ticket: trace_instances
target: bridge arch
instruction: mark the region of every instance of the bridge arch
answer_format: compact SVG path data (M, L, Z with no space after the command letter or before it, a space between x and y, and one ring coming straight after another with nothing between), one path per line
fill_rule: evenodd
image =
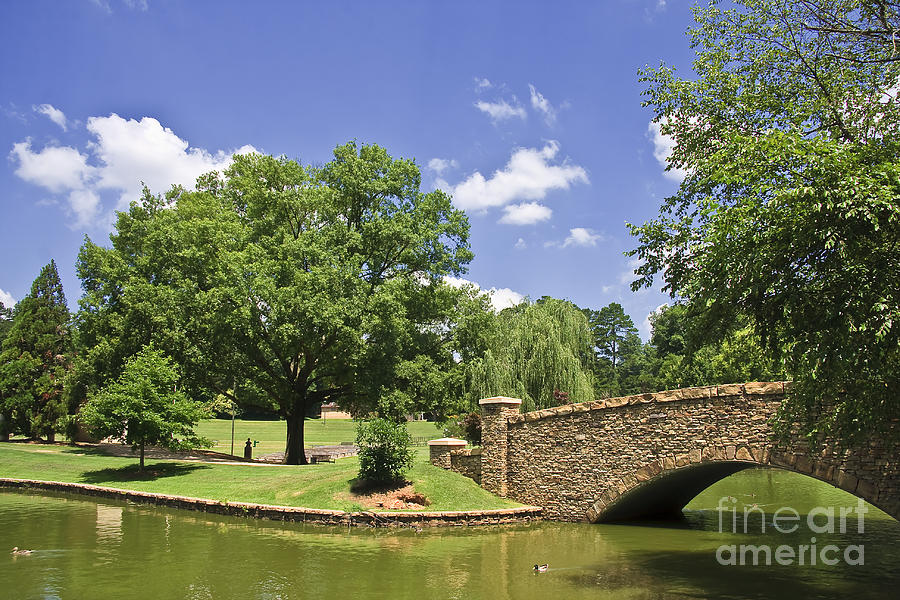
M833 467L827 461L809 460L791 461L791 456L767 448L721 446L659 460L654 460L623 476L610 481L608 486L594 501L585 513L585 521L600 523L645 519L666 519L679 517L684 507L701 492L722 479L747 468L762 467L777 468L809 476L855 495L880 508L878 498L871 493L878 487L867 481L861 481Z

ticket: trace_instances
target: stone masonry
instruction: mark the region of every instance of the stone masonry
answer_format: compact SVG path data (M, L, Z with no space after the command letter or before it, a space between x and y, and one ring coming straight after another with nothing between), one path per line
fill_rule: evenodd
M519 416L519 408L522 400L505 397L494 397L480 400L479 403L482 408L482 446L481 487L502 497L507 497L508 457L516 452L510 452L508 448L509 423Z
M900 452L876 440L864 448L839 454L826 448L814 454L799 440L783 447L772 445L769 423L790 383L764 382L682 389L567 405L520 415L518 400L507 398L482 399L483 416L481 482L483 488L526 504L542 506L544 518L571 521L600 521L677 512L701 489L738 470L756 465L778 467L812 476L865 499L895 517L900 517ZM442 467L471 472L474 454L469 451L465 468L459 450L452 450L450 461L442 460Z

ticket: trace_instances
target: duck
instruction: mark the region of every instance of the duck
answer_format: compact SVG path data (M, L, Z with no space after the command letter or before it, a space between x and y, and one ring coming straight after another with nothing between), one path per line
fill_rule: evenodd
M17 547L12 548L12 554L16 556L29 555L33 553L33 551L31 550L21 550Z
M545 572L549 569L549 565L545 564L541 565L535 564L533 570L536 572Z

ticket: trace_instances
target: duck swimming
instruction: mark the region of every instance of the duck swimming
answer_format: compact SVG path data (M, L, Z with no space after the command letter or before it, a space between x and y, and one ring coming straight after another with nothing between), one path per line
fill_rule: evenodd
M535 564L533 570L536 572L545 572L548 570L549 566L550 565L546 564L541 565Z
M17 556L24 555L29 555L33 553L33 551L31 550L21 550L17 547L12 548L12 554Z

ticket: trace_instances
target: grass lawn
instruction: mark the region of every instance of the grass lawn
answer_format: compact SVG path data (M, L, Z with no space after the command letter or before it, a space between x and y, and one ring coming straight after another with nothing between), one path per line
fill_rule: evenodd
M285 421L250 421L237 419L235 423L235 435L234 454L242 457L245 440L249 438L260 441L253 451L254 456L285 451L286 425ZM343 442L354 442L356 437L356 423L348 419L306 419L305 424L305 443L307 447L315 445L337 445ZM231 421L222 419L203 420L196 429L198 434L214 441L215 445L211 449L218 452L231 453ZM415 421L407 423L408 430L414 438L433 439L444 437L442 432L433 422Z
M19 443L0 443L0 477L22 478L82 483L125 489L207 498L222 501L238 501L352 511L361 508L349 498L350 486L358 471L358 458L348 458L329 463L305 466L260 465L256 466L149 460L144 474L137 473L137 459L107 456L89 447ZM521 506L517 503L491 495L466 477L432 466L428 461L427 447L417 449L414 467L407 475L417 491L425 495L431 503L426 510L483 510ZM262 441L255 454L266 444L274 451L283 450L284 422L236 421L236 434ZM313 444L337 443L353 440L354 423L347 421L330 420L323 424L317 421L307 421L308 443ZM230 444L230 421L205 421L199 429L207 437L224 440L226 453ZM431 423L412 423L409 428L414 436L436 437L432 431L439 433ZM216 437L227 431L228 437Z

